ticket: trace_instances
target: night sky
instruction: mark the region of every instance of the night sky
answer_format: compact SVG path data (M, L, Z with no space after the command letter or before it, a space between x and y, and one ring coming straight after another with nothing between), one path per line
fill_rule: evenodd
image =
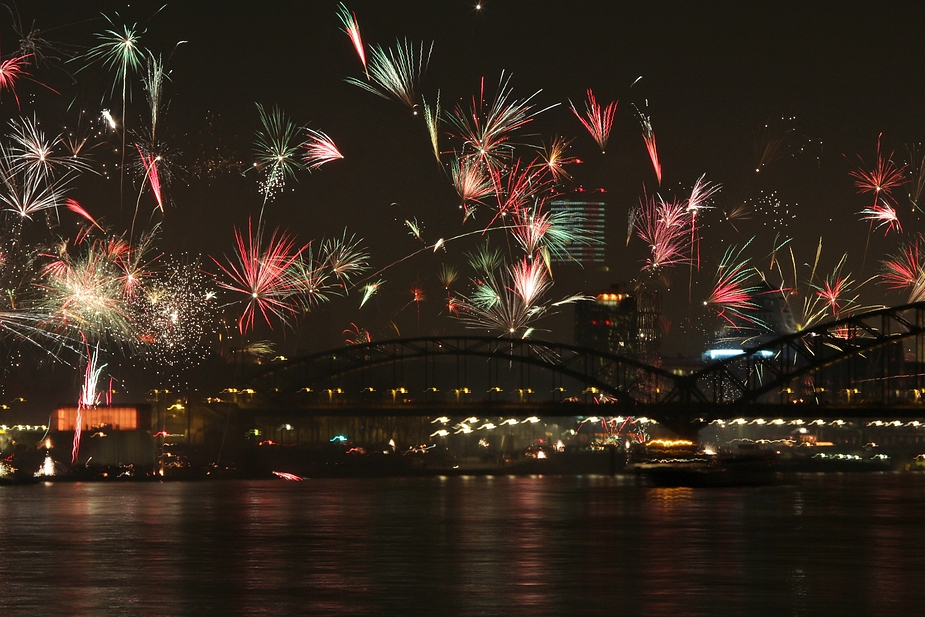
M553 300L575 292L596 293L614 282L645 280L662 293L666 316L665 353L698 354L719 320L702 306L725 248L755 238L747 251L755 266L767 270L772 247L788 237L798 265L812 261L821 236L823 249L818 271L828 273L848 251L846 270L857 285L880 272L880 261L924 228L902 186L894 193L903 233L876 231L858 215L871 199L857 193L850 172L875 161L878 136L882 134L882 152L898 165L912 162L907 148L923 140L925 77L919 67L925 55L925 6L918 3L807 3L523 2L441 0L390 2L356 0L345 5L357 15L365 45L393 45L397 38L433 44L432 57L417 94L432 103L438 90L446 112L478 95L482 78L489 101L504 75L519 100L535 93L535 110L554 106L516 133L517 153L526 160L555 134L573 140L568 154L584 162L567 168L574 178L560 189L605 189L609 220L606 268L561 267L548 297ZM413 217L424 223L427 243L488 224L484 217L462 224L456 193L434 158L422 116L343 81L364 73L337 16L337 2L210 1L121 3L33 0L13 6L25 31L33 25L53 45L32 76L60 94L26 81L18 89L22 111L5 91L0 98L4 118L35 113L48 126L73 125L80 109L96 125L102 108L122 111L119 93L111 94L112 75L98 66L78 71L82 61L66 62L96 43L92 34L110 27L101 15L145 30L140 43L165 59L170 75L165 96L169 101L157 131L174 154L175 177L169 191L159 249L214 256L221 261L233 251L233 232L258 216L262 202L252 165L252 145L258 122L256 103L280 107L296 122L331 135L345 158L302 173L266 209L267 226L286 229L302 242L349 233L364 239L375 271L422 248L402 222ZM370 331L373 339L462 332L461 324L447 316L437 271L441 263L453 263L467 280L466 254L481 238L476 236L436 254L428 250L382 272L387 284L361 312L353 295L322 307L292 328L260 326L247 339L272 338L286 354L339 346L352 322ZM679 266L656 278L640 272L648 249L637 237L626 246L627 211L647 192L682 198L700 175L723 186L702 218L701 271ZM118 172L109 179L83 177L71 192L92 214L115 229L128 228L138 194L137 181L120 200ZM589 87L601 102L620 100L606 154L602 153L569 109L570 99L581 110ZM645 149L634 105L652 118L664 175L659 188ZM542 323L536 336L571 342L571 307ZM907 296L872 281L860 287L860 304L901 303ZM141 130L148 109L136 75L125 121ZM0 50L7 58L19 43L10 14L0 13ZM93 152L97 164L117 162L112 136ZM767 141L782 139L776 158L755 173ZM445 165L459 142L441 134ZM79 221L63 215L59 235L73 234ZM206 174L204 160L218 156L228 165ZM419 281L428 300L416 305L409 290ZM751 216L726 220L735 210ZM231 321L240 307L228 306Z

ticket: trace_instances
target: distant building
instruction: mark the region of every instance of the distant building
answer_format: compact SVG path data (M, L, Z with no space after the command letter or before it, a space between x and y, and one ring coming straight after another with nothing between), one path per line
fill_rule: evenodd
M660 358L660 318L660 297L658 293L640 288L631 290L622 284L616 284L606 291L596 295L593 301L575 303L575 340L577 345L628 357L650 365L658 365Z
M604 264L606 251L605 222L605 210L606 204L602 197L603 189L591 193L579 191L549 201L550 212L553 217L567 215L564 227L569 231L581 234L586 240L579 242L565 243L565 254L553 256L552 263L561 263L576 262L584 266Z
M117 431L147 430L151 428L151 411L149 406L145 405L137 406L109 406L85 408L80 410L81 430L86 431L102 427L107 427ZM56 431L75 431L77 423L78 407L62 407L57 409L52 425L51 430Z

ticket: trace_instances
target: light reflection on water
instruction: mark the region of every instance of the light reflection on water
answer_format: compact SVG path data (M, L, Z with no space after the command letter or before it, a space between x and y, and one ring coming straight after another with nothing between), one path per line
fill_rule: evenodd
M0 487L0 615L382 615L529 615L546 614L629 615L771 615L918 614L925 596L920 580L925 568L925 473L797 476L792 483L774 487L706 490L649 488L630 476L405 478L243 482L76 484Z

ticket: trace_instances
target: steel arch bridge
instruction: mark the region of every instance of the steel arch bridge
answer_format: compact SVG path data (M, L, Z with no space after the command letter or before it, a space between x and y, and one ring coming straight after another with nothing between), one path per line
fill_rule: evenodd
M925 364L925 302L902 306L884 308L822 324L747 348L740 354L708 365L692 373L680 374L618 355L575 346L542 341L474 336L421 337L367 343L309 355L262 368L244 384L256 392L254 405L292 409L334 403L335 396L360 400L363 408L394 408L396 403L411 402L452 405L452 392L457 403L478 399L477 390L468 385L481 374L485 402L498 401L505 393L518 392L523 408L534 393L552 392L554 403L587 401L590 392L595 402L617 402L614 412L647 415L683 433L710 421L746 413L743 407L768 405L827 405L844 415L845 408L863 402L869 405L897 405L922 398ZM559 415L580 415L577 408ZM583 397L566 396L568 391L581 393Z
M649 386L675 378L669 371L622 356L570 345L533 340L475 336L449 336L411 338L367 343L314 354L274 365L249 379L247 385L259 392L270 393L269 400L284 402L318 384L328 383L340 377L379 367L417 363L425 373L417 375L429 387L441 379L436 364L426 362L440 357L456 360L454 375L443 375L443 380L457 381L454 390L464 388L474 369L468 359L483 361L495 378L500 379L503 365L507 365L507 372L516 367L516 379L525 391L538 376L529 373L531 369L547 372L582 384L583 388L604 394L615 402L630 405L655 401L658 393ZM399 375L392 371L396 379L392 389L401 387L403 381L410 378L403 370Z

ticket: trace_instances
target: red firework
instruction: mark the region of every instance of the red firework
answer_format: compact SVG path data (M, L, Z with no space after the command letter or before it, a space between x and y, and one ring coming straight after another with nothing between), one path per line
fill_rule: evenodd
M885 159L881 154L881 134L878 138L876 164L872 169L868 169L864 161L860 158L862 165L858 170L850 172L850 175L856 178L855 185L860 193L874 193L874 209L881 197L892 200L891 190L907 182L905 175L906 165L898 168L892 161L892 152Z
M292 302L293 292L291 280L287 275L287 270L297 259L305 247L296 249L294 239L287 234L274 231L264 249L262 245L262 230L259 226L255 233L249 219L247 240L235 227L235 237L237 249L236 263L231 263L226 267L213 258L221 270L231 279L231 283L218 283L221 287L245 294L249 297L247 305L238 321L239 330L242 334L254 326L255 314L259 311L266 323L272 327L270 316L274 315L283 322L297 310Z
M582 116L570 101L570 107L575 115L598 144L603 155L611 130L614 116L618 105L618 101L610 102L603 110L597 102L590 87L587 91L588 100L585 109L585 115Z

